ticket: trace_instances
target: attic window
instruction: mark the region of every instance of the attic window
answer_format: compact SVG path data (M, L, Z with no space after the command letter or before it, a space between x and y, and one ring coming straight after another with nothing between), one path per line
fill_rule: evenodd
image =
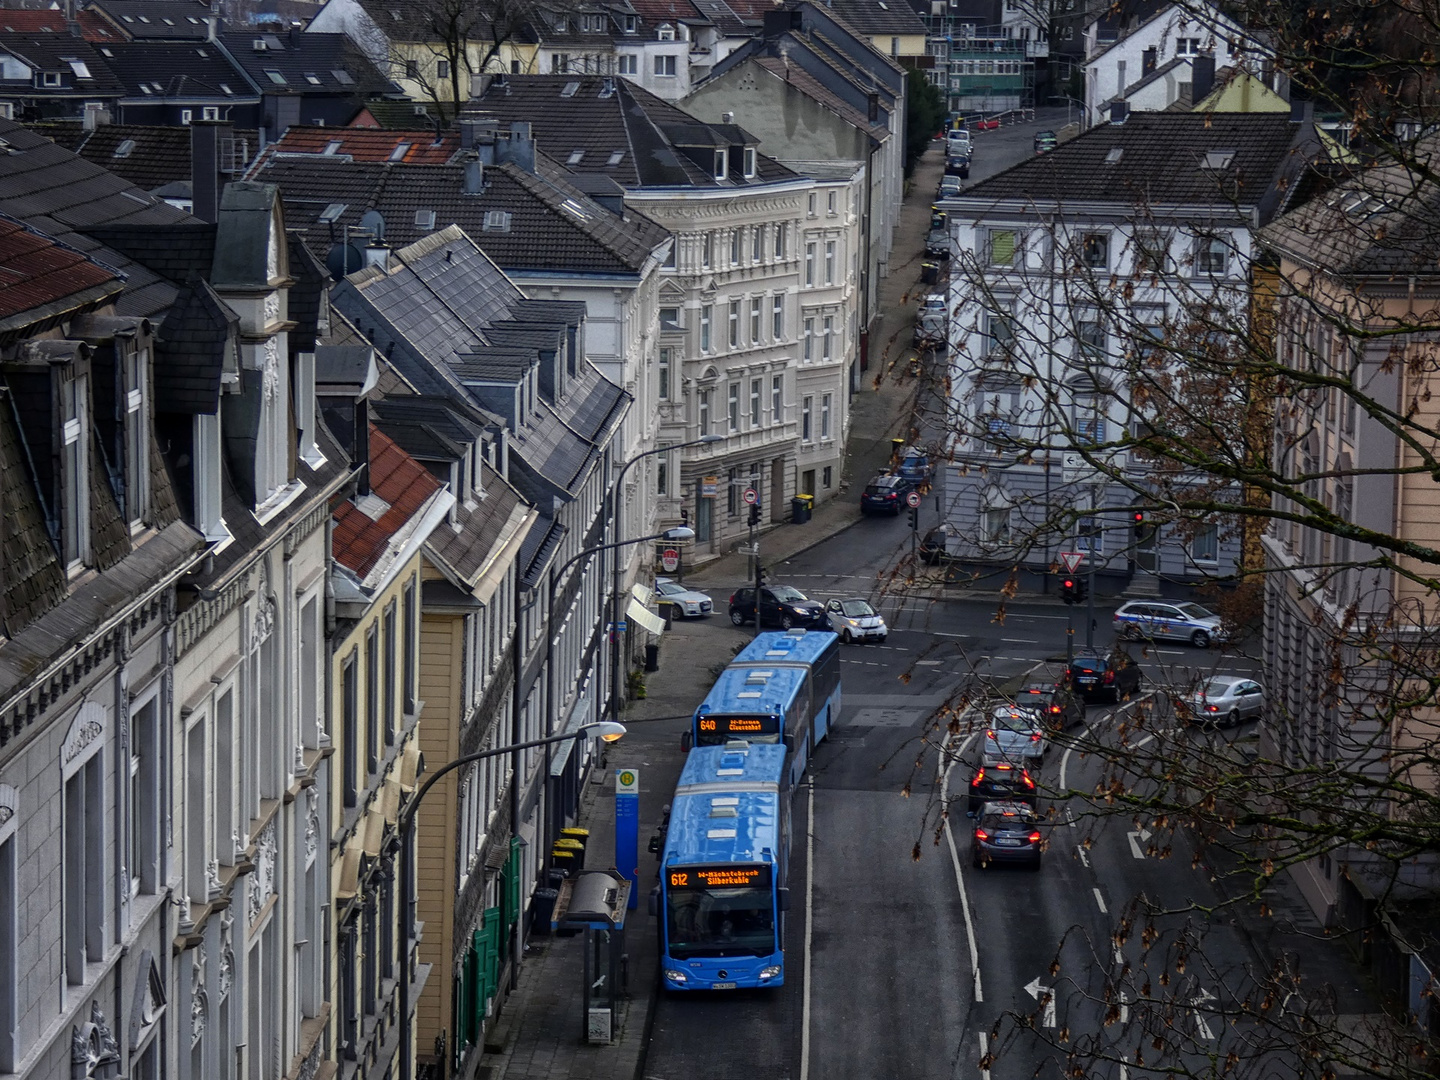
M622 31L627 34L632 34L636 33L638 23L637 16L628 14L621 17Z
M288 85L286 78L280 71L273 69L266 69L265 73L273 84L283 86Z
M112 156L115 158L126 158L132 153L136 146L135 140L131 139L125 139L115 149Z
M332 224L342 216L348 207L348 204L338 203L331 203L325 207L319 216L318 223Z
M509 233L512 214L502 210L492 210L486 212L483 223L483 231Z
M68 65L76 77L82 79L88 79L93 77L85 62L75 58L61 57L62 61Z
M714 180L720 181L725 180L728 174L728 155L726 150L722 149L718 149L714 152L713 171Z
M354 80L347 72L342 69L331 69L331 75L339 84L347 86L354 85Z
M140 15L139 18L140 22L147 24L150 22L149 18L144 15Z
M144 83L139 84L139 88L144 95L151 95L152 93L151 87Z
M322 153L326 155L334 155L338 153L343 145L343 140L330 140L327 144Z
M128 23L132 23L135 21L133 16L129 15L122 15L122 20Z
M166 25L173 26L175 25L172 19L168 17L162 17L162 20Z
M408 152L412 144L408 142L401 142L396 145L389 156L389 161L402 161ZM417 219L420 213L417 212Z
M1124 152L1124 147L1115 147L1108 150L1105 160L1105 164L1110 165L1118 164L1122 160Z
M204 58L208 58L208 53L205 49L201 48L197 48L196 51L198 56Z
M164 85L159 80L152 80L151 84L155 91L160 93L164 93L165 89Z
M417 210L414 215L414 225L419 228L427 230L434 230L436 219L436 212L433 210Z
M616 150L611 153L607 161L607 166L615 166L620 164L624 158L625 150Z
M305 79L310 85L321 86L321 80L315 73L307 72L303 75Z
M559 204L559 208L565 211L574 217L582 221L589 220L590 216L583 206L577 202L572 198L567 198Z
M60 73L56 72L45 72L41 74L41 86L54 88L62 86L62 77Z
M402 16L399 10L391 9L390 12L393 21L399 22L402 21Z
M200 20L193 16L187 16L187 21L194 25L200 25Z
M675 30L669 23L660 25L657 29L657 39L661 41L673 41L675 38Z
M562 89L560 96L563 98L570 98L575 96L579 89L580 85L579 81L568 81Z
M1202 169L1213 170L1222 170L1227 169L1231 166L1236 152L1232 150L1209 150L1205 154L1201 164Z
M219 89L227 96L233 95L234 92L228 83L221 83L219 84Z
M756 150L752 147L745 147L743 153L743 174L746 179L753 179L756 175Z
M98 51L105 57L113 58L114 54L110 49L102 46Z
M576 165L580 163L584 155L584 149L573 150L567 159L567 165Z

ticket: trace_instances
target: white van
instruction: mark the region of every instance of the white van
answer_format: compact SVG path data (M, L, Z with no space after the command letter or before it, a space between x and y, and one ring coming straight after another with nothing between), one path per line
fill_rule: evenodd
M971 140L969 130L963 129L950 129L946 134L946 155L959 154L969 155L971 151Z

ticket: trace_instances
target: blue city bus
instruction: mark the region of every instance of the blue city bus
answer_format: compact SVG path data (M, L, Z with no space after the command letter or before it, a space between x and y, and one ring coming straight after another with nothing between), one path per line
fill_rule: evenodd
M691 730L682 737L682 748L723 746L733 740L742 740L754 744L778 744L785 749L791 787L799 784L808 761L813 716L807 673L802 669L774 667L754 669L732 667L723 671L692 716Z
M788 630L758 634L731 662L730 669L802 668L808 673L812 723L810 741L812 748L822 742L840 717L841 701L840 638L833 631Z
M650 912L658 917L661 984L672 990L717 990L782 986L784 979L784 913L789 906L790 797L785 747L777 744L752 744L737 740L726 746L700 746L690 752L670 806L660 857L659 883L651 893Z

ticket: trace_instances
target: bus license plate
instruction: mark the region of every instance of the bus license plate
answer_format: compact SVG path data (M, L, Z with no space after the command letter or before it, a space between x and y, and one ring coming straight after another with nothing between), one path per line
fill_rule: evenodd
M719 982L712 984L712 989L718 990L737 989L737 983L732 981L728 982Z

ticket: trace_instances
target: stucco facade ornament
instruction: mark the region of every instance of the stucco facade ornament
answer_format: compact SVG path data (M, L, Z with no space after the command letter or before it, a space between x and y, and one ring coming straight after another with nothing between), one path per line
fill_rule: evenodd
M189 933L194 927L190 912L190 900L185 896L178 893L172 897L171 902L175 909L176 913L178 928L182 933Z
M312 863L318 851L320 832L320 823L319 800L312 788L308 801L308 808L306 821L305 842L306 860L307 866Z
M213 899L219 896L222 890L222 886L219 875L219 865L217 859L211 859L206 866L207 899Z
M264 325L268 327L279 321L280 307L280 298L278 293L272 292L265 296L263 303L263 313Z
M72 1080L86 1080L93 1077L115 1077L121 1060L118 1043L108 1025L103 1011L97 1001L92 1001L89 1022L72 1027L71 1074Z
M276 619L276 606L273 599L268 598L257 607L252 632L251 646L253 651L273 632Z
M238 830L232 830L232 841L233 859L236 864L245 861L247 844L249 842L241 834Z
M275 398L280 385L279 349L278 338L273 337L266 340L262 348L262 360L261 367L264 398L267 403L272 402Z
M202 988L193 995L191 1006L191 1047L199 1043L205 1032L208 1018L208 1004L205 992Z
M258 918L267 900L274 893L277 855L276 836L276 821L272 818L260 835L256 844L255 869L249 876L247 898L247 919L252 923Z
M63 745L62 754L62 764L68 765L77 760L104 732L104 708L92 703L86 703L81 705Z

